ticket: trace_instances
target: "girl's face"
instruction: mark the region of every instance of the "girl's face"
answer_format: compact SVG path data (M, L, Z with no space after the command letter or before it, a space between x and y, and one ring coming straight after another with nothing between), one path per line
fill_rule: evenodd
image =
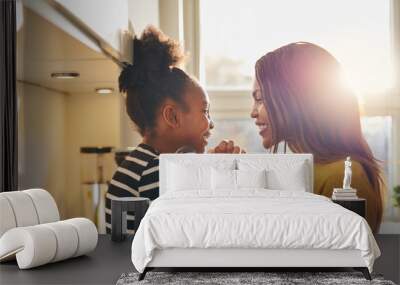
M261 89L257 79L254 80L252 96L254 101L253 106L251 113L251 118L255 119L255 123L259 129L259 133L263 139L263 144L264 148L269 148L273 145L272 140L272 131L270 122L269 117L262 98Z
M191 148L194 148L197 153L203 153L208 142L208 139L210 135L210 131L214 126L209 113L210 105L208 96L200 86L193 86L186 92L188 92L185 97L185 101L187 109L186 112L182 112L182 118L180 132L182 146L187 146Z

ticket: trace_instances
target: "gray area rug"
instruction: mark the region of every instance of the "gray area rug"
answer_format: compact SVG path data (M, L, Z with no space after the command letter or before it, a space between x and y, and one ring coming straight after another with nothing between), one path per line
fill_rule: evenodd
M193 284L211 284L215 285L220 284L224 285L245 284L281 284L285 285L300 284L326 284L330 285L337 284L373 284L396 285L392 281L384 280L382 276L378 275L372 275L373 281L366 280L361 273L357 272L148 272L144 280L138 281L139 273L134 273L122 274L116 285L151 284L155 284L159 285L168 284L176 285Z

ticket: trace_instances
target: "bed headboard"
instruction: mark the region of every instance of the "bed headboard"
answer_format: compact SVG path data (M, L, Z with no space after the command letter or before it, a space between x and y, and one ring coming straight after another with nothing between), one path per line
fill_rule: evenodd
M166 186L168 183L168 167L169 163L182 164L189 166L210 165L210 166L222 163L226 164L227 163L232 165L233 169L237 169L238 163L243 162L260 161L265 164L273 166L280 165L285 165L288 167L304 162L304 173L307 183L307 187L306 191L313 193L313 184L314 179L313 174L313 158L312 154L202 154L187 153L183 154L161 154L159 164L159 185L160 195L166 192Z

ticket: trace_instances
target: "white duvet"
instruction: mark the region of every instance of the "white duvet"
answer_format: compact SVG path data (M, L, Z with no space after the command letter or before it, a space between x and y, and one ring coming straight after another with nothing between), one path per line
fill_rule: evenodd
M132 261L136 269L141 273L152 258L155 249L176 248L269 248L278 249L282 248L297 249L359 249L367 267L372 272L374 260L380 255L380 251L365 219L354 213L332 202L328 198L306 192L294 191L283 191L259 189L250 189L230 192L209 193L205 192L187 191L167 193L155 200L150 207L139 227L132 244Z

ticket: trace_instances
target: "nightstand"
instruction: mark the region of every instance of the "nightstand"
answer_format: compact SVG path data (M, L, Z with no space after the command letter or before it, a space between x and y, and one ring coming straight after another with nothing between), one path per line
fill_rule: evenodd
M366 199L360 198L355 198L357 199L347 200L340 200L332 199L333 202L340 205L345 208L356 213L364 218L365 218L366 214L366 207L367 207L366 203Z
M148 208L150 203L150 199L142 197L123 197L119 198L113 198L111 201L111 241L122 241L126 238L127 222L127 211L135 211L135 233L138 228L140 223L146 212Z

